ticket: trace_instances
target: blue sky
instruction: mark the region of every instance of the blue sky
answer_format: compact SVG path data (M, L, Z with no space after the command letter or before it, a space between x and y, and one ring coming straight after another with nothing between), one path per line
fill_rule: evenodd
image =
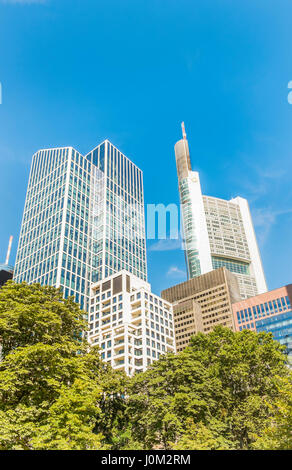
M292 79L292 4L290 0L134 0L68 0L18 1L0 0L0 78L3 100L0 106L0 260L4 261L10 233L15 236L11 262L14 261L32 153L40 148L71 145L84 154L107 137L144 171L145 203L178 203L177 181L173 145L181 137L180 122L185 121L189 142L193 169L200 172L203 193L228 199L237 195L249 199L269 289L292 282L292 186L292 106L288 102L288 84ZM183 251L164 245L162 252L152 248L150 242L148 252L149 279L155 292L186 279Z

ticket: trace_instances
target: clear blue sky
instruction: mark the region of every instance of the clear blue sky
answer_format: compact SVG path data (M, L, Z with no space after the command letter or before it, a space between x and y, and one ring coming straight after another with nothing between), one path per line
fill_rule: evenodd
M288 82L292 80L292 4L290 0L84 0L0 1L0 81L2 85L3 102L0 106L0 260L4 261L9 235L18 238L32 153L40 148L71 145L84 154L107 137L144 171L145 203L178 203L177 181L173 145L180 137L180 121L185 121L189 140L193 169L200 171L203 193L228 199L237 195L247 198L250 203L268 284L270 289L292 282L292 106L288 104ZM149 243L148 256L149 279L155 292L185 279L184 253L180 249L152 251ZM15 259L16 243L15 239L11 262Z

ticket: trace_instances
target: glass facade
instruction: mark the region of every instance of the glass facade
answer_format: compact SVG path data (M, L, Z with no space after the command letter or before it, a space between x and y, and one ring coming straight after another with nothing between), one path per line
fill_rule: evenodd
M262 303L240 310L236 311L237 322L239 326L239 330L246 329L256 329L256 322L261 319L275 315L275 314L284 312L291 311L291 305L290 301L289 296L283 296L273 300Z
M94 177L91 200L93 207L93 234L92 238L93 250L93 267L92 282L96 282L121 270L125 269L143 280L147 280L145 229L143 183L142 171L109 142L105 142L104 146L99 147L85 157L97 167Z
M292 365L292 305L292 284L290 284L242 301L232 304L233 311L235 330L240 331L247 329L259 332L271 332L275 340L286 346L289 361Z
M88 308L89 290L90 284L124 268L145 280L147 276L145 242L145 228L142 172L109 142L105 141L85 157L72 148L65 148L42 150L36 153L33 157L17 254L14 276L16 282L38 282L43 285L54 285L63 289L65 297L73 295L82 308Z
M241 298L245 299L267 291L267 288L248 203L245 199L238 197L229 201L218 198L202 195L199 173L192 171L188 143L183 125L183 139L178 141L175 145L175 153L182 215L184 247L188 278L193 278L219 268L224 267L234 273L238 281Z
M288 312L279 314L270 318L263 319L256 322L256 330L259 332L270 332L273 334L273 338L279 342L286 347L286 353L288 356L288 362L292 367L292 312L291 310Z
M240 274L244 274L249 275L249 263L245 263L240 261L233 260L225 258L216 257L212 256L212 261L213 269L217 269L224 266L230 271L234 273Z
M191 278L201 275L201 269L197 239L196 231L195 220L193 213L192 200L191 194L189 186L189 178L183 178L179 183L179 188L182 211L182 216L184 236L186 258L189 276Z

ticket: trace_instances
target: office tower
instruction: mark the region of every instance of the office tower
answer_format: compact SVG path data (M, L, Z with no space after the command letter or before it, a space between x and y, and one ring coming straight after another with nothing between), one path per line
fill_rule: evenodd
M142 279L147 280L146 263L144 205L142 171L107 140L84 156L71 147L40 150L33 156L17 254L14 278L16 282L38 283L62 288L66 297L73 295L82 308L88 308L89 291L91 283L95 282L123 269L127 270Z
M240 197L233 198L229 201L218 198L202 195L199 173L192 171L188 143L183 123L183 139L176 143L175 150L180 198L182 211L182 221L188 278L193 278L217 268L224 266L236 275L238 279L241 297L246 298L265 292L267 288L259 251L247 200Z
M12 279L13 277L13 266L10 266L9 263L10 256L12 243L13 239L13 236L10 236L7 253L6 257L5 264L0 264L0 287L2 287L7 281Z
M208 333L213 330L214 326L220 325L230 328L234 331L234 325L232 305L240 299L240 295L237 277L224 267L222 267L191 279L162 291L161 296L164 299L173 304L173 312L175 333L176 347L178 352L184 349L188 344L191 336L199 332Z
M123 370L129 375L143 371L162 354L175 351L172 305L151 292L149 283L124 270L103 280L96 283L91 286L89 318L89 340L91 344L101 347L101 357L114 368Z
M259 332L263 331L272 333L275 340L286 346L290 364L292 365L292 284L290 284L233 304L233 311L235 327L236 331L241 331L245 329L255 330Z

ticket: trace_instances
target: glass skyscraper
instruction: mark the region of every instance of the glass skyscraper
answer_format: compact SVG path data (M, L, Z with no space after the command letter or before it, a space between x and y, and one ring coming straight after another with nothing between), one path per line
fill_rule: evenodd
M43 285L52 285L63 289L65 297L73 295L82 308L88 309L88 304L90 285L121 270L125 269L143 280L147 280L143 182L142 171L107 140L84 156L71 147L41 150L33 156L14 272L14 281L19 282L25 281L29 283L38 282Z
M200 183L199 173L192 170L188 142L183 124L183 138L176 143L175 150L182 215L184 238L184 249L185 249L188 278L193 278L221 267L225 267L236 275L239 285L241 297L244 299L268 291L256 238L247 200L238 196L230 201L203 195Z

